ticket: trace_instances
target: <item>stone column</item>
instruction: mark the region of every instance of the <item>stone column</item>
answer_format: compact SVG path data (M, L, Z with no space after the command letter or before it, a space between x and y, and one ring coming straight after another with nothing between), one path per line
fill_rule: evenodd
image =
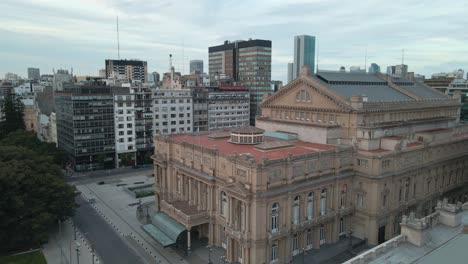
M191 229L188 229L187 232L187 254L190 254L191 250Z
M229 196L228 199L228 226L232 226L231 225L233 221L232 220L232 210L233 200L231 196Z
M192 203L192 188L191 179L192 178L188 177L188 202L190 206Z
M197 201L196 206L197 204L197 210L201 210L202 209L201 198L201 186L200 181L197 181Z
M245 219L244 225L245 223L245 230L247 234L250 232L250 203L246 203L244 215Z

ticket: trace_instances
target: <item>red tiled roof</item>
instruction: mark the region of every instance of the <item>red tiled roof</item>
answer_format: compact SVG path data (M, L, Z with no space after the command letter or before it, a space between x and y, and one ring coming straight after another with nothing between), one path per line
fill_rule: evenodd
M232 155L236 152L238 155L247 154L247 153L251 154L254 160L258 162L264 158L271 159L278 159L287 157L289 153L294 156L323 151L335 149L335 146L301 141L297 141L291 142L292 146L273 150L265 151L255 148L256 145L246 145L230 143L227 138L219 138L217 139L209 138L209 134L202 134L198 135L192 134L174 134L169 136L169 138L175 141L184 142L185 139L187 143L211 149L215 149L215 144L220 154ZM273 138L265 137L265 142L273 142L278 140Z
M361 150L363 151L371 153L381 153L390 151L390 150L379 148L380 149L366 150Z
M445 128L437 128L435 129L426 130L420 131L415 132L418 133L436 133L438 132L449 131L453 129Z
M411 142L413 143L409 143L408 142L407 147L412 147L421 145L424 143L418 142Z
M406 138L403 136L386 136L382 138L389 139L396 139L397 140Z

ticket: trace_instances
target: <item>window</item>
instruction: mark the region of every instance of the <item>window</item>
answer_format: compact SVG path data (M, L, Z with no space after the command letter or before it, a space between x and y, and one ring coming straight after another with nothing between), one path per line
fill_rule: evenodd
M319 234L319 244L321 245L325 244L326 240L325 242L325 228L323 224L320 225Z
M284 115L285 120L286 119L289 119L289 111L286 111Z
M321 113L317 113L317 119L316 117L317 122L321 122L322 121L322 117Z
M308 229L306 235L306 244L307 250L312 249L313 245L312 234L312 230L310 229Z
M311 119L311 114L312 113L308 112L306 114L306 121L310 121Z
M382 169L385 169L390 167L390 160L383 160L382 163Z
M342 187L340 201L340 206L341 208L345 208L346 204L346 198L347 190L347 186L345 183Z
M271 254L270 258L271 262L274 262L278 261L278 247L276 243L272 245L271 250Z
M304 120L305 113L304 112L300 112L300 119L303 120Z
M124 128L124 125L123 124L119 124L118 127L119 129Z
M368 160L361 159L357 159L357 165L363 168L368 168Z
M296 94L296 101L299 102L309 102L311 101L311 97L309 93L307 91L303 90L302 90Z
M320 204L320 213L322 216L326 214L326 199L327 191L328 190L324 189L321 191Z
M276 232L278 230L279 210L279 205L278 203L274 203L272 206L271 213L271 230L272 232Z
M315 193L311 192L308 194L307 211L307 216L308 220L311 220L313 217L313 211L314 207L313 206L314 198L314 194Z
M292 253L293 256L297 255L299 252L299 238L297 234L296 233L293 237L292 243L293 241L292 250L293 250Z
M359 208L363 208L364 206L364 194L360 193L358 193L357 196L357 204Z
M227 201L228 203L226 194L223 190L223 192L221 192L221 214L226 217L227 215Z
M406 202L409 198L409 192L410 180L408 176L405 181L405 200Z
M339 235L341 236L345 235L345 231L344 220L343 218L340 218L339 229Z
M132 124L127 124L127 128L132 128Z
M329 123L334 123L335 118L333 117L335 116L330 114L329 117Z
M293 224L298 224L299 222L299 205L300 197L298 196L296 196L293 203Z

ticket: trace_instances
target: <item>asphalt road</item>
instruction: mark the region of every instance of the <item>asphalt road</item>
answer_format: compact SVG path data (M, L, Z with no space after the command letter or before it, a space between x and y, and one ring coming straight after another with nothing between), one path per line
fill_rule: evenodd
M141 168L137 169L127 168L108 170L103 170L90 172L78 173L74 173L73 177L67 177L67 181L71 183L78 182L94 181L99 180L104 178L123 177L131 176L136 175L150 175L154 172L152 167L147 168Z
M96 212L81 196L77 196L76 201L80 206L76 209L75 222L80 230L86 237L102 260L106 264L146 264L132 249L127 246L123 240L102 217L99 216Z

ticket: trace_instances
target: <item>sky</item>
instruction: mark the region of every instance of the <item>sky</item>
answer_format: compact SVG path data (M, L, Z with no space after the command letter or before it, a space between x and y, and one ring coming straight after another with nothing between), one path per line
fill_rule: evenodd
M272 80L287 80L287 63L293 61L293 44L295 35L312 35L317 37L319 70L338 70L340 66L359 66L364 67L367 49L367 67L374 61L385 71L387 65L401 64L404 49L404 63L409 65L409 71L429 76L433 73L450 71L461 68L468 72L468 1L436 0L427 1L373 0L347 1L325 0L201 0L196 1L182 0L66 0L0 0L0 79L8 71L27 77L27 66L40 68L41 74L51 73L53 69L73 69L74 75L97 75L99 69L105 68L105 59L117 59L116 17L119 16L120 46L120 58L130 59L135 58L148 61L148 71L167 72L169 67L169 54L173 54L173 64L178 72L189 73L189 59L203 59L206 72L208 68L208 47L222 44L224 40L268 39L272 41Z

